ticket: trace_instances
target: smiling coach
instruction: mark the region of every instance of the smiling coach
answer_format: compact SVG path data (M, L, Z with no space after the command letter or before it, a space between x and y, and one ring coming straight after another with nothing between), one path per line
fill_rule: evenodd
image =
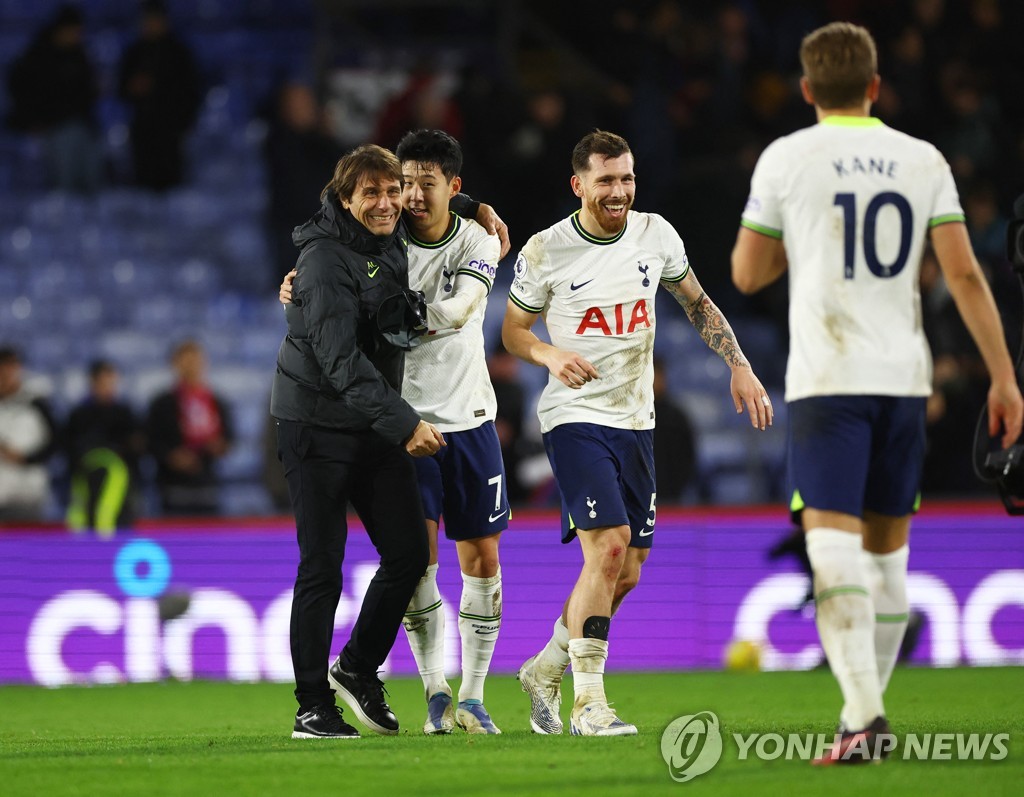
M279 351L270 412L278 420L278 447L295 516L300 557L291 612L291 650L299 705L292 738L357 738L359 731L343 721L333 693L337 692L363 723L379 734L397 734L398 722L384 699L383 687L376 674L393 645L407 605L428 562L428 544L412 457L434 454L444 442L440 433L399 396L405 353L386 338L378 323L378 309L408 288L407 236L401 221L401 169L393 153L370 144L341 157L322 196L322 208L292 235L301 250L293 302L285 307L288 331ZM342 588L341 568L347 535L346 512L350 501L382 559L368 588L348 642L328 671L335 615Z

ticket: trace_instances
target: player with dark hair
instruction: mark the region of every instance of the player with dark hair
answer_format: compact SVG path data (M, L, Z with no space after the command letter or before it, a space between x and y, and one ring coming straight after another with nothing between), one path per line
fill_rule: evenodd
M585 136L573 150L571 187L582 207L566 219L531 237L518 256L501 337L508 351L551 372L537 408L545 445L563 501L563 543L578 535L585 563L546 647L522 666L518 676L532 703L531 725L537 733L560 733L560 682L567 665L572 662L575 697L570 730L577 735L635 735L637 728L619 719L607 702L603 682L611 618L622 600L636 585L652 544L656 517L656 494L653 452L654 400L653 392L654 302L659 283L673 295L709 348L721 355L732 371L730 390L738 414L745 403L752 425L763 430L773 420L770 399L743 354L726 319L697 282L678 234L660 215L631 211L635 192L634 160L627 141L618 135L598 130ZM542 314L552 343L542 342L531 328Z
M424 684L428 707L426 734L451 731L452 707L451 689L444 676L444 610L436 580L438 527L443 515L446 537L455 540L463 582L458 621L462 647L462 678L454 721L470 733L500 733L483 705L484 683L501 623L501 576L498 551L500 533L508 526L509 508L500 444L494 423L497 403L487 370L483 323L488 294L492 286L499 257L499 241L474 222L460 218L448 210L449 200L461 189L462 150L457 140L441 130L417 130L404 135L396 150L403 171L403 203L410 234L410 286L426 294L428 327L433 331L458 330L458 334L430 339L410 352L402 387L404 397L445 435L448 445L433 456L416 461L430 544L430 563L405 614L404 625Z
M889 732L882 698L895 663L908 618L906 587L910 517L916 507L925 445L925 401L931 390L931 358L922 328L918 277L926 240L930 238L948 287L993 379L988 397L989 433L1008 447L1021 433L1023 403L992 295L973 253L949 165L934 146L891 129L869 113L879 93L875 43L865 28L837 21L807 35L801 46L803 96L815 108L818 124L774 141L759 158L732 258L733 281L743 293L753 293L789 273L791 347L785 384L791 426L789 459L794 509L800 509L813 573L819 635L844 699L836 745L818 764L857 763L879 759L886 751L881 741Z

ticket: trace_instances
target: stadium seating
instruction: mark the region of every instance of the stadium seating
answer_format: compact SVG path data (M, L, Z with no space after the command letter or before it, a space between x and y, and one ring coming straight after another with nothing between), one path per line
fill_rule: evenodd
M188 336L201 340L209 355L212 382L233 408L239 441L223 465L226 509L232 512L269 512L269 503L261 486L262 444L274 360L284 327L271 276L283 271L271 263L263 226L267 194L262 148L267 126L260 118L275 80L302 71L309 59L312 3L281 0L190 0L171 4L172 19L196 53L209 88L197 123L187 145L191 171L185 187L160 195L123 186L128 162L127 110L109 90L97 108L112 184L92 198L46 192L40 140L0 131L0 341L23 347L30 371L47 378L56 410L63 414L85 393L85 369L91 358L108 357L123 370L125 394L140 411L171 378L166 359L172 343ZM781 418L771 436L758 435L730 410L727 367L698 337L676 306L659 314L659 348L669 368L669 384L696 423L701 474L697 494L708 502L752 502L779 495L784 430ZM89 49L104 85L114 87L119 54L134 35L136 5L126 0L97 0L86 7ZM0 62L10 63L57 2L0 0ZM499 276L484 328L490 346L498 342L508 281ZM747 353L779 346L777 332L764 326L742 333ZM527 392L534 397L547 379L542 369L521 369Z

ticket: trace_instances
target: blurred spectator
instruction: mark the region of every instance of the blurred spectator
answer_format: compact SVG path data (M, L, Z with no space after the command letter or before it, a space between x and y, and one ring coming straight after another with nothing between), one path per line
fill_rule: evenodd
M374 136L372 142L393 150L401 136L413 129L440 129L459 139L462 135L462 122L458 107L452 97L453 82L444 74L435 70L427 61L423 61L413 70L404 89L388 101L379 113Z
M44 138L50 185L54 188L88 193L96 190L100 183L102 156L94 124L93 111L98 95L96 77L83 43L83 18L77 6L65 5L59 8L54 18L37 33L26 52L14 61L8 73L8 87L12 102L9 124L14 130L41 134Z
M520 468L524 455L522 438L526 396L519 377L520 360L507 352L499 342L488 358L487 362L488 370L497 401L497 411L495 423L506 473L508 500L513 505L524 503L529 496L529 492L521 480Z
M655 472L659 507L677 503L682 500L687 487L692 483L696 474L696 450L695 437L692 424L684 409L674 400L669 390L663 361L655 356L654 363L654 402L656 422L654 438Z
M206 357L199 343L189 340L175 347L170 360L178 378L173 388L155 398L150 407L147 425L149 450L157 464L157 480L163 512L167 514L213 514L219 510L219 488L214 464L226 454L233 439L231 420L226 406L206 384Z
M888 43L889 56L886 80L882 81L880 94L877 106L877 114L887 120L889 124L911 135L919 136L928 133L929 114L934 106L929 101L930 95L934 93L929 91L929 76L925 59L925 44L920 28L907 24L900 29Z
M184 137L195 121L202 99L199 76L190 50L173 32L163 3L158 0L148 0L143 4L139 39L125 50L120 67L120 92L123 99L133 106L134 114L130 129L136 183L157 190L164 190L178 185L183 181L185 167L183 153Z
M275 289L282 276L295 265L297 250L290 236L295 226L306 221L316 208L309 208L310 198L318 196L341 154L339 146L329 134L327 119L312 90L304 84L291 82L283 85L279 90L275 111L266 141L266 151L270 193L268 213L271 253L274 259L273 284Z
M963 205L972 247L981 264L989 270L1005 260L1007 219L1000 210L995 190L990 181L976 181L963 192Z
M22 361L17 351L9 347L0 347L0 521L37 521L43 519L50 494L48 470L45 463L55 449L55 433L52 415L44 399L25 387L22 378Z
M950 116L950 122L945 131L939 134L938 142L940 148L949 161L954 177L961 181L975 179L989 171L997 162L996 132L1001 122L999 106L994 97L984 91L982 82L975 69L962 62L952 62L942 66L940 82L944 101Z
M529 201L506 201L500 205L511 230L524 234L530 230L542 229L579 208L572 193L566 190L572 176L572 167L567 153L571 153L580 135L579 131L589 128L588 119L577 108L570 112L565 92L553 87L532 93L526 100L526 116L513 131L507 142L504 159L494 165L495 170L503 169L503 181L513 196L518 196L525 176L530 180Z
M112 536L117 529L130 528L136 516L138 477L138 460L143 451L144 441L140 422L129 405L118 398L119 372L113 364L104 360L96 360L89 367L89 396L71 412L64 435L64 443L68 460L71 485L69 504L66 518L68 526L73 531L94 530L102 536Z

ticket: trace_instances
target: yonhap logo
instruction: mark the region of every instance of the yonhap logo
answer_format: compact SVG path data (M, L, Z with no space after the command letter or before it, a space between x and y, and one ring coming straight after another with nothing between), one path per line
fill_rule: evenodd
M717 716L709 711L703 711L696 714L678 717L669 724L663 733L661 741L662 756L668 766L672 780L679 782L686 782L711 770L718 762L721 757L723 744Z

